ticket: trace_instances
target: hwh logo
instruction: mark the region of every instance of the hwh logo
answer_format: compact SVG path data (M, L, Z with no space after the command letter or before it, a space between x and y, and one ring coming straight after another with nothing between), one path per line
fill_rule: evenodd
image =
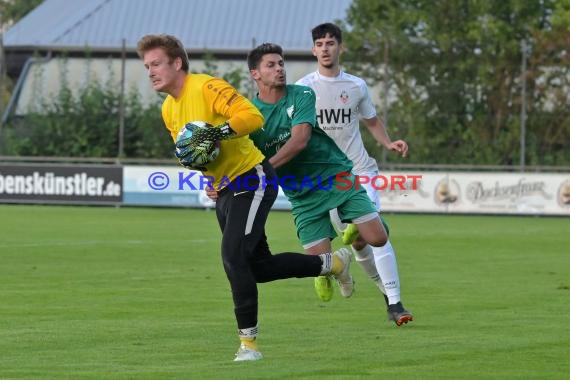
M319 124L324 125L334 123L336 124L340 122L341 123L346 124L350 122L351 118L351 109L350 108L346 109L320 109L317 115L317 120Z

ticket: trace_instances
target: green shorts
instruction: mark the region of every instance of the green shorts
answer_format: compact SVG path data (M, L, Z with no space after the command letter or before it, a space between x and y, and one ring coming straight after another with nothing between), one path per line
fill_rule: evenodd
M361 217L371 214L377 214L377 210L363 188L356 189L353 187L348 189L338 188L333 186L328 190L317 189L309 192L298 198L290 199L292 206L292 212L297 231L298 238L303 246L307 244L327 238L334 239L337 234L330 220L329 210L336 208L340 217L343 222L350 222L355 219Z

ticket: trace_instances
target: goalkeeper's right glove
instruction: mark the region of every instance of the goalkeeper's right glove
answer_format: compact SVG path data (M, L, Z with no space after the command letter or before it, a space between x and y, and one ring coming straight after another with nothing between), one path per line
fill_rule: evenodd
M197 165L195 162L196 158L201 154L205 154L207 147L203 145L193 150L189 145L181 149L177 147L174 152L176 157L177 157L180 164L186 168L193 170L206 171L208 170L205 166Z
M195 170L202 171L202 172L207 171L207 168L203 166L196 165L194 162L193 157L195 157L191 154L188 154L184 156L178 157L178 150L176 150L175 153L181 166L191 170Z

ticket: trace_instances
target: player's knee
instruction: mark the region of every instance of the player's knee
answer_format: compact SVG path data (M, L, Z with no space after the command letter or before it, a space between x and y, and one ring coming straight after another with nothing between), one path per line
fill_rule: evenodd
M230 278L234 276L244 270L247 265L243 260L238 257L234 256L229 256L227 257L223 257L223 266L226 273Z
M354 249L359 251L363 249L368 243L360 236L359 236L353 241L352 246Z
M369 242L370 245L374 247L380 247L384 246L387 242L387 240L386 238L382 239L380 238L373 241Z
M388 237L384 229L382 229L373 235L368 239L367 238L367 243L374 247L380 247L384 246L387 242L388 241Z

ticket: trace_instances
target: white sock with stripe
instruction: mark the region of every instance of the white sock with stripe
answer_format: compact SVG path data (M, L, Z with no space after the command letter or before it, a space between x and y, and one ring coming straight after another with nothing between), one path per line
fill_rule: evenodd
M372 249L377 269L390 304L395 304L400 302L400 284L396 258L393 248L389 240L383 247L373 247Z
M322 254L318 254L321 259L322 263L321 271L320 275L326 275L331 273L333 262L333 257L332 253L326 253Z

